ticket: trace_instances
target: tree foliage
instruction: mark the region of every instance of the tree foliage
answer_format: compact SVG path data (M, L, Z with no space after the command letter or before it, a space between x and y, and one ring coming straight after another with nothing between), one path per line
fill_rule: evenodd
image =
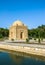
M43 26L38 26L37 28L33 29L28 29L28 36L31 38L36 38L34 39L38 38L42 38L41 39L45 38L45 25L41 25ZM0 28L0 38L4 37L8 37L9 35L9 29L5 28L7 29L3 28Z
M37 38L41 37L39 38L45 38L45 25L41 25L43 26L38 26L37 28L33 29L29 30L31 29L28 29L28 36L30 37Z
M0 38L7 37L8 37L9 33L9 30L4 28L0 28Z

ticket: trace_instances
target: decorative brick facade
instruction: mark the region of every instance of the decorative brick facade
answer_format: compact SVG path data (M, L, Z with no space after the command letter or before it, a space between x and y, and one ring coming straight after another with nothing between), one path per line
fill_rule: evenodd
M11 27L10 26L9 33L9 40L13 40L11 39L18 40L26 40L28 37L28 31L27 26L26 26L20 21L15 21Z

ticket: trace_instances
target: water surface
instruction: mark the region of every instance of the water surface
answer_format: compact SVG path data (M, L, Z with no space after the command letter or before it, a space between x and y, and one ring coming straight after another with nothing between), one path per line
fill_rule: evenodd
M10 53L4 52L0 52L0 65L45 65L45 58L44 60L40 58L32 56L27 55L23 53L18 53L16 52L12 53L14 52Z

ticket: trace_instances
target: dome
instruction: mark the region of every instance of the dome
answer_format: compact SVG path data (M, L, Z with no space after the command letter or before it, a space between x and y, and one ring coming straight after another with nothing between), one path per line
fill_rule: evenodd
M18 20L14 22L13 25L14 26L18 26L16 25L20 26L25 25L21 22L23 21Z

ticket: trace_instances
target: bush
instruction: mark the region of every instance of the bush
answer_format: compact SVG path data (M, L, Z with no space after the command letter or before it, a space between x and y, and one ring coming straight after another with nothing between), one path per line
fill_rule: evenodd
M13 41L14 41L14 39L10 39Z
M29 43L29 39L26 39L26 43Z
M36 38L33 39L36 40Z

